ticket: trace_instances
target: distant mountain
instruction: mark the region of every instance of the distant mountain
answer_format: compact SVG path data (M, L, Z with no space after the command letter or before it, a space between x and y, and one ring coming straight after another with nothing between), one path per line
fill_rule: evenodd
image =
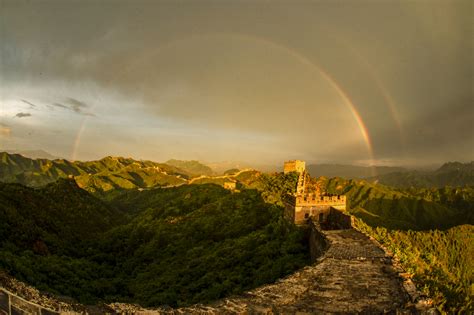
M444 229L461 224L474 224L474 191L473 187L465 188L426 188L400 189L394 188L364 180L347 180L340 178L320 178L318 182L320 187L332 194L345 194L348 199L348 205L351 213L360 218L373 227L382 226L390 229L413 230Z
M137 161L129 158L115 157L106 157L100 160L83 162L79 161L72 162L67 160L30 159L18 154L9 154L5 152L0 152L0 181L22 184L35 187L44 185L55 181L60 178L74 177L80 186L92 192L102 192L117 188L145 188L158 186L177 185L185 183L193 174L170 165L148 161Z
M194 175L211 175L214 173L212 169L208 166L201 163L199 161L193 160L188 161L171 159L166 162L165 163L186 171Z
M119 193L118 189L146 189L158 187L167 187L193 183L197 184L212 183L222 186L227 182L239 182L246 185L256 180L261 173L253 170L244 170L224 176L212 176L213 172L210 168L196 161L185 161L171 160L166 163L158 163L150 161L138 161L130 158L116 157L109 156L99 160L83 162L79 161L36 159L30 159L18 154L11 154L4 152L0 152L0 182L17 183L33 187L39 187L62 178L73 177L79 186L91 192L102 196L109 191L113 195ZM112 196L108 194L107 198Z
M449 162L444 164L437 170L436 171L437 174L447 173L456 172L465 173L474 172L474 161L472 161L468 163L454 162Z
M398 172L404 172L408 170L400 167L378 166L370 166L370 167L350 165L332 164L309 164L306 168L309 173L313 176L320 177L318 176L331 177L356 178L366 178L389 173Z
M390 173L381 175L371 178L373 180L377 180L383 184L395 187L415 187L419 188L428 187L438 187L451 186L455 187L462 186L474 186L474 162L465 163L455 162L444 163L439 169L432 171L420 171L398 172Z
M47 159L52 160L59 159L59 157L53 155L43 150L5 150L5 152L12 154L19 154L25 157L27 157L33 159Z
M277 172L281 171L281 165L274 165L266 164L252 163L233 161L223 161L221 162L213 162L205 163L217 174L224 174L225 171L232 169L246 169L250 168L264 172Z

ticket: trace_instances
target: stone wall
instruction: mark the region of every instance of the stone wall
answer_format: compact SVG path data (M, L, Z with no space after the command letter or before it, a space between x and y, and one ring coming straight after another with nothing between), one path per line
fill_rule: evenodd
M322 256L329 246L329 244L326 238L321 230L320 225L316 222L311 221L313 220L308 220L309 230L309 234L308 238L309 246L311 261L315 262L318 257Z
M348 214L335 208L331 207L329 213L327 221L328 223L328 228L331 229L349 229L353 227L353 217L352 217Z

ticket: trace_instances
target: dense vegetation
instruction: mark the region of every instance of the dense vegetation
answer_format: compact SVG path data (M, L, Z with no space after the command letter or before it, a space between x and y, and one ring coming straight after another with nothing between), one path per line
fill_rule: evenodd
M336 177L341 177L347 179L366 179L372 182L377 182L392 187L407 188L411 187L420 188L441 188L447 186L457 187L474 186L474 162L466 163L450 162L443 165L438 169L433 171L428 171L410 170L398 167L376 166L368 167L349 165L328 164L308 165L307 169L313 176Z
M451 228L445 231L436 230L418 231L389 230L382 227L372 227L358 220L357 225L359 229L372 236L394 253L408 272L412 274L415 282L422 291L433 299L438 309L449 314L458 313L472 314L474 310L474 227L470 225L462 225Z
M172 159L165 162L168 165L174 166L178 168L196 176L202 175L206 175L208 176L213 175L213 170L209 167L195 160L187 161Z
M345 180L338 178L319 178L318 184L332 193L343 193L348 196L350 212L359 219L355 221L359 229L372 236L394 253L408 272L412 273L415 281L419 288L434 299L435 304L441 311L449 313L468 313L474 311L474 225L474 188L470 187L459 188L397 189L360 180Z
M234 169L219 177L206 176L195 178L210 171L199 162L169 161L172 165L110 157L91 162L33 160L17 155L0 153L0 181L20 183L35 187L50 182L42 188L30 188L17 184L0 184L0 267L16 277L44 290L74 297L85 303L93 303L99 300L136 302L146 305L181 305L212 300L269 282L306 264L308 260L304 232L281 219L284 194L295 191L297 174L265 174L251 170L238 173ZM350 212L357 217L358 227L378 240L396 254L422 290L434 298L437 306L447 312L472 311L474 246L473 237L474 211L473 164L449 163L434 172L404 172L387 174L365 180L319 177L310 183L329 193L347 195ZM221 187L227 181L236 182L240 193L231 193ZM381 184L384 178L399 188ZM63 179L72 176L75 180Z
M348 206L353 214L362 219L371 226L382 226L390 229L413 230L444 229L461 224L474 224L472 209L474 203L473 188L453 189L447 188L438 190L434 189L395 189L384 185L371 183L363 180L347 180L339 178L326 179L321 177L317 182L322 188L330 193L348 195Z
M372 177L375 175L384 175L389 173L400 172L404 172L408 170L400 167L378 166L360 166L352 165L330 164L309 164L306 168L309 173L313 176L318 177L324 176L325 177L341 177L349 179L350 178L354 179L356 178L360 179Z
M142 191L130 190L112 198L108 205L76 186L73 180L65 180L39 189L29 188L15 184L2 184L0 210L2 240L0 244L0 267L19 279L50 292L74 297L84 303L93 303L99 300L137 302L143 305L182 305L213 300L270 282L307 264L309 259L304 231L282 220L282 208L265 202L258 191L252 189L233 194L214 184L188 185L168 189L160 188Z
M60 255L83 255L87 250L88 243L93 241L105 231L124 221L124 217L122 213L108 206L85 191L79 188L74 181L65 179L48 185L41 189L30 188L17 184L8 184L0 183L0 239L0 243L3 248L9 248L13 250L25 250L41 255L46 255L53 253Z
M18 183L29 186L38 187L55 181L61 178L74 177L79 185L91 192L100 194L115 189L123 189L146 188L160 186L177 185L185 183L193 174L171 165L147 161L139 161L128 158L114 157L106 157L100 160L84 162L78 161L35 159L30 159L20 155L0 152L0 181L5 182Z
M372 179L389 186L405 188L409 187L422 188L426 188L430 187L441 188L447 186L457 187L474 186L474 162L467 163L451 162L445 164L435 171L417 171L393 172L386 174L380 174Z

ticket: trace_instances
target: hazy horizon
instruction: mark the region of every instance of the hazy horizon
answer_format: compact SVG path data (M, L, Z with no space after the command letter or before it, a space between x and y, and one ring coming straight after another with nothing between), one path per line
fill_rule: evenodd
M75 160L93 160L108 156L121 156L157 161L176 159L210 162L227 161L244 161L249 164L276 165L287 159L302 159L312 163L406 166L431 166L450 161L470 162L474 160L472 18L472 1L320 2L221 2L207 1L185 2L114 2L0 1L0 149L29 150L41 149L57 156Z
M240 169L249 168L253 168L260 171L268 172L281 171L283 163L289 159L278 161L274 163L262 163L254 162L254 163L243 160L203 160L189 159L183 161L197 161L209 167L218 173L223 172L236 167ZM311 160L305 161L307 165L316 166L320 165L325 166L342 166L367 167L382 167L403 168L407 170L432 171L437 169L447 163L474 163L474 161L470 161L462 162L453 160L451 161L444 161L440 163L403 165L389 164L368 164L362 163L342 162L322 161ZM51 160L58 159L64 159L74 162L78 161L83 162L100 160L109 157L118 158L133 159L139 161L149 161L161 163L165 163L172 159L179 160L174 158L163 160L145 159L134 156L129 156L107 155L91 159L79 159L75 160L65 157L56 155L41 149L21 150L6 148L4 149L0 149L0 152L6 152L10 154L19 154L32 159L47 159ZM31 157L30 153L42 153L40 157ZM53 157L43 156L43 155L50 155Z

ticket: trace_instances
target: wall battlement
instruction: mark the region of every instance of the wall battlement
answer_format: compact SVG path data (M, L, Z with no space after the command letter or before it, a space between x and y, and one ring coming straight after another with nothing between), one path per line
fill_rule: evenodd
M324 195L313 193L306 193L308 194L296 195L290 195L288 200L296 206L310 206L317 205L338 206L345 206L346 202L346 195Z

